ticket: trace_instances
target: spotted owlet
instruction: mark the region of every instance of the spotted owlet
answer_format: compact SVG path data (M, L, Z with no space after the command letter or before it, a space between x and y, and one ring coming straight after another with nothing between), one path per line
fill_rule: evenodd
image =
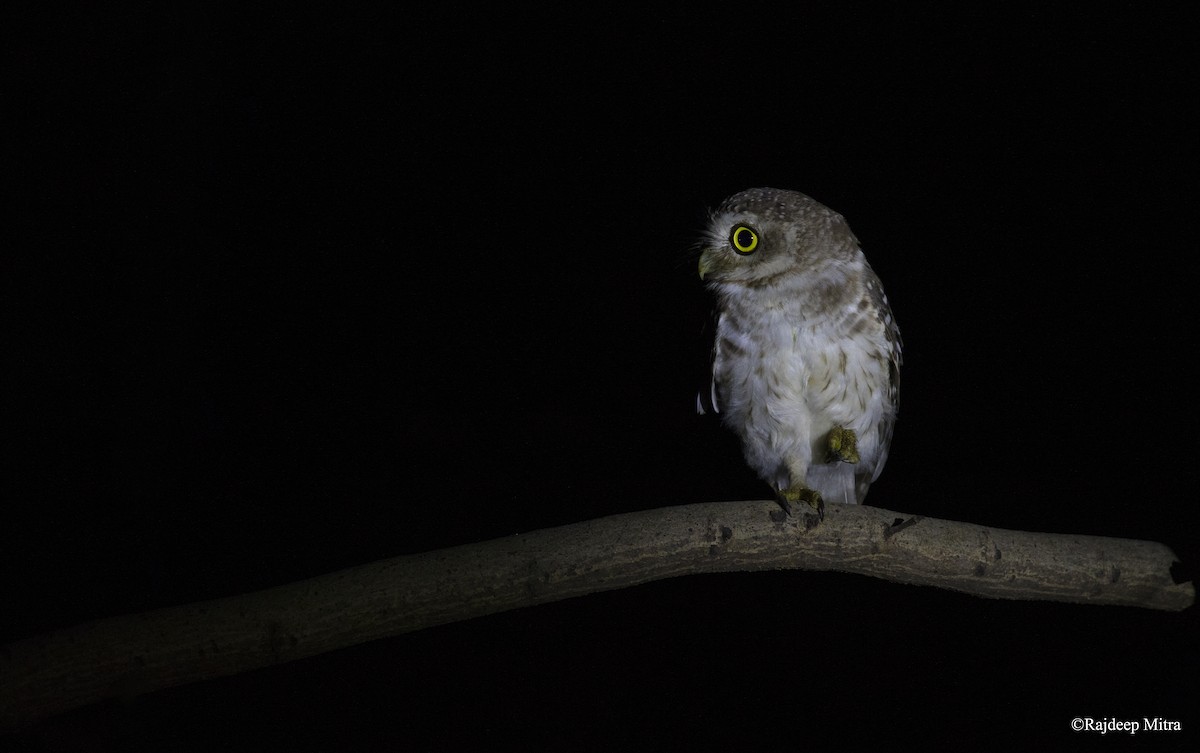
M703 413L706 401L740 437L747 463L776 490L778 501L790 513L796 503L805 503L823 514L824 502L860 503L885 464L897 411L901 338L880 282L867 262L855 236L841 216L801 193L758 187L732 195L711 216L703 241L698 273L717 297L718 317L712 363L711 389L698 404Z

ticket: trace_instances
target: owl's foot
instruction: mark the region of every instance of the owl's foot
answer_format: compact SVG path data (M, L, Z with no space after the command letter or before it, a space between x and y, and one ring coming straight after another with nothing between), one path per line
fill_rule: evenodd
M835 462L858 463L860 459L857 449L857 437L855 431L838 426L831 428L828 439L826 462L831 463Z
M824 520L824 504L822 496L815 490L800 486L793 486L777 492L777 499L780 505L788 515L792 516L804 511L804 507L810 508L812 512L807 514L815 514L817 521Z

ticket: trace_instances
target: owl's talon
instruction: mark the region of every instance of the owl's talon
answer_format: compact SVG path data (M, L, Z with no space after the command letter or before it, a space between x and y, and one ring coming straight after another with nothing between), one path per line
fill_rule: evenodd
M790 517L798 513L797 506L802 503L816 512L817 521L824 520L824 500L818 491L801 486L795 486L778 492L777 499L780 505Z
M827 445L826 463L843 462L856 464L860 462L857 446L857 436L854 430L836 426L830 430Z

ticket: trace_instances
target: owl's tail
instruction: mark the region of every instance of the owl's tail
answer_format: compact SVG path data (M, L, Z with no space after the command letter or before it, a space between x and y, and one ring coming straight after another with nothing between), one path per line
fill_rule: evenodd
M807 475L807 485L821 493L825 503L860 504L862 500L859 496L854 464L840 463L817 464L810 466ZM865 496L867 484L863 484L862 495Z

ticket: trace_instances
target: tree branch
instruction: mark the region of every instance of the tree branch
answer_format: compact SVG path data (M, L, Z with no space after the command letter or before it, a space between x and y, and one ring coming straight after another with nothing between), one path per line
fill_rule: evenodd
M851 572L899 582L939 587L990 598L1043 600L1181 610L1194 603L1193 585L1174 583L1169 571L1175 555L1163 544L1111 538L1012 531L897 513L873 507L830 505L824 523L808 529L803 518L783 518L772 501L693 504L619 515L515 536L381 561L254 593L100 620L13 643L0 649L0 726L12 728L108 697L140 693L280 663L433 626L517 608L684 575L713 572L795 569Z

